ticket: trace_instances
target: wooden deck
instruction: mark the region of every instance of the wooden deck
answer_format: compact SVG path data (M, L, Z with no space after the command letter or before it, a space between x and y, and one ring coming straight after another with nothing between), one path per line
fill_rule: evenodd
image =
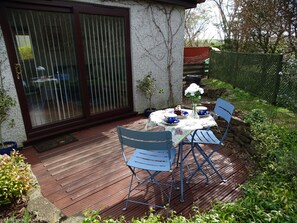
M126 219L142 216L149 211L147 206L134 204L130 203L127 211L123 212L124 202L127 196L130 174L129 169L124 165L116 132L115 127L119 125L123 125L130 128L142 130L147 120L141 116L137 116L123 121L117 121L83 130L72 134L79 140L67 145L43 153L39 153L31 146L23 149L22 152L25 156L32 167L33 171L39 182L41 189L43 195L67 216L72 216L80 213L87 209L100 210L101 215L105 217L109 216L118 217L125 214ZM211 203L216 200L227 201L233 200L240 196L241 192L238 186L247 180L248 172L243 162L229 149L223 148L214 156L213 160L220 173L227 179L227 183L222 183L216 174L206 165L205 168L210 177L208 186L205 182L204 176L200 173L195 176L190 184L185 184L185 202L181 203L179 199L179 190L174 190L170 207L179 214L187 216L192 213L192 205L198 206L199 210L204 210L210 208ZM139 193L132 195L140 199L149 199L153 202L158 202L160 198ZM177 184L179 184L179 171L176 167L175 172ZM184 172L188 174L188 170L185 166ZM189 166L192 167L190 159Z

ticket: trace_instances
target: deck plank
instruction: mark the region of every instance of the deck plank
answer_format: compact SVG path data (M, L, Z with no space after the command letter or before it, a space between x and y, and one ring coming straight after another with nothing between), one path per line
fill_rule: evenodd
M104 218L110 216L117 218L124 215L128 221L133 217L141 217L150 210L147 206L129 203L128 210L124 212L122 210L127 194L130 181L130 170L124 165L116 132L116 126L121 125L134 129L143 130L147 120L141 116L137 116L129 119L107 123L87 129L72 133L78 140L69 144L41 153L37 153L33 146L28 146L21 151L31 165L33 171L40 185L41 189L43 195L67 216L77 215L87 209L98 209ZM172 195L171 208L179 214L186 216L193 214L192 205L194 204L201 210L206 210L210 208L212 202L216 200L225 201L232 201L243 195L238 186L245 182L248 177L248 172L243 162L229 149L225 149L224 145L214 156L212 160L219 171L228 181L224 184L209 166L205 165L204 169L210 176L208 185L205 184L205 178L201 173L197 173L188 185L185 179L185 202L181 203L179 200L179 191L174 190ZM162 201L158 193L145 195L143 192L136 192L132 194L137 200L145 199L153 202ZM175 167L174 171L176 182L179 185L179 169ZM191 156L187 160L190 169L196 167ZM189 169L184 165L184 173L188 174ZM211 151L211 147L204 147L207 152ZM189 149L189 145L185 145L184 152ZM202 158L197 156L200 162ZM159 210L161 214L165 210Z

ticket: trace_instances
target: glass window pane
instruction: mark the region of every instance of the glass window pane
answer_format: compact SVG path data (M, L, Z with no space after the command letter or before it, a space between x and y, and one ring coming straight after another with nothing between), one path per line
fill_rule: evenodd
M18 60L21 65L22 71L22 80L30 115L32 127L37 127L62 121L82 116L82 106L80 93L79 76L74 45L71 14L28 10L12 10L9 20L12 34L15 37L14 42L17 52Z
M81 22L81 27L83 38L84 48L85 66L87 71L90 100L90 109L92 114L95 114L121 108L128 106L127 80L126 69L125 46L124 19L120 17L105 16L97 15L81 14L80 18Z

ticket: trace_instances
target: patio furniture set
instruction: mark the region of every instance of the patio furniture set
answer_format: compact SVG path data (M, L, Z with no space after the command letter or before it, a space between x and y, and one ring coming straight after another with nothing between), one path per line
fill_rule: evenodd
M216 103L213 113L205 111L196 119L192 110L182 109L177 113L175 109L157 110L150 115L144 131L129 129L118 125L117 131L125 163L131 171L131 179L127 198L123 210L127 210L129 202L148 205L157 208L170 207L170 202L172 189L176 188L180 190L180 201L184 203L184 179L186 178L186 182L190 182L195 175L200 172L205 176L205 182L209 184L209 178L204 168L208 163L210 167L220 178L224 182L224 178L219 172L212 161L212 157L222 145L227 135L232 115L234 110L234 106L223 99L219 98ZM149 183L160 189L160 196L165 197L166 202L161 204L143 202L136 197L137 190L149 190L149 186L143 187ZM217 126L216 119L219 118L225 120L227 124L224 132L218 137L211 129ZM196 166L194 171L190 173L189 177L185 177L184 172L184 168L187 164L187 159L192 155ZM179 170L180 180L180 185L176 186L173 172L175 163ZM202 146L211 145L213 150L209 153L206 153ZM165 129L161 131L153 131L149 128L153 126L159 126ZM185 152L184 149L186 144L190 145L190 149ZM202 156L204 161L198 161L197 156ZM164 175L164 171L170 174ZM133 182L136 178L136 184ZM157 193L154 189L153 193ZM174 148L177 147L178 151Z

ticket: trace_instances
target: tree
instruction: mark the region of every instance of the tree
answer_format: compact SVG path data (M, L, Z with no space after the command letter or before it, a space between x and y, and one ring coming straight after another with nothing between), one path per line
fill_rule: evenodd
M286 30L286 20L284 16L285 12L284 8L285 6L285 1L278 1L268 0L264 1L250 0L242 0L241 5L241 11L239 15L243 22L241 24L241 33L245 34L246 37L248 33L251 39L245 39L248 41L252 40L262 52L267 53L276 53L280 45L284 40L284 34Z
M239 5L239 0L212 0L215 4L219 11L220 21L219 23L215 24L218 30L222 30L224 36L223 37L224 43L223 48L227 50L237 51L238 46L237 43L239 36L238 32L236 32L236 28L235 28L238 24L239 19L238 18Z
M296 50L296 25L296 0L283 1L281 0L266 0L262 1L254 0L212 0L218 8L220 16L220 21L216 26L223 31L224 37L224 44L223 48L227 50L238 51L273 53L279 52L283 53L287 47L291 52Z
M191 47L192 46L199 46L199 41L198 43L199 38L201 38L208 25L210 21L210 10L209 8L205 9L201 9L200 7L198 8L186 10L185 15L185 46Z
M297 0L289 0L288 2L287 0L286 15L285 13L287 24L286 22L287 28L286 27L287 32L287 36L289 52L287 53L292 53L295 58L297 59Z
M216 5L219 10L221 19L219 24L216 25L222 28L224 35L224 49L235 51L255 52L272 53L296 53L296 30L297 20L296 11L297 0L291 0L286 1L280 0L266 0L262 1L254 0L212 0Z

